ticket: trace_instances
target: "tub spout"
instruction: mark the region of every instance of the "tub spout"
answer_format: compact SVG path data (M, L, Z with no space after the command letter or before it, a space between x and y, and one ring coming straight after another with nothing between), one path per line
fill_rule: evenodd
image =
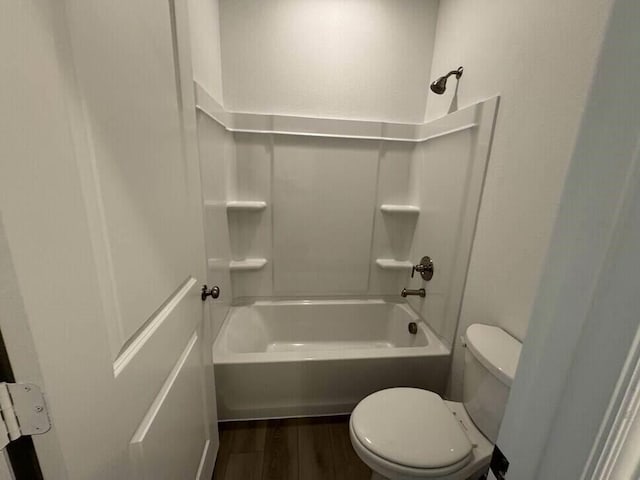
M424 288L416 289L409 289L403 288L401 295L402 297L413 296L419 296L423 298L426 297L426 292Z

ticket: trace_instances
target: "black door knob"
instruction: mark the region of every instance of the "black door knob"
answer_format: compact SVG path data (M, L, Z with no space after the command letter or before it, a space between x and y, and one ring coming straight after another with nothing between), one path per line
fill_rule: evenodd
M214 299L217 299L220 295L220 288L217 286L213 286L210 290L206 284L202 286L201 293L201 297L202 301L206 300L208 296L210 296Z

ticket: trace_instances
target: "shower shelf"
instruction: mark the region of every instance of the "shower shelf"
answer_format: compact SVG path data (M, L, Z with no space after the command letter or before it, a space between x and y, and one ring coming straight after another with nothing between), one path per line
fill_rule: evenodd
M240 271L259 270L265 267L267 263L267 259L263 258L248 258L243 260L234 260L230 261L229 265L230 271Z
M388 213L411 214L420 214L420 208L416 206L411 205L389 204L384 204L380 206L380 210L384 213Z
M266 209L267 203L263 201L227 201L226 206L228 211L260 211Z
M376 263L380 268L390 270L399 270L412 269L413 265L410 261L406 260L405 261L392 259L386 259L380 258L376 259Z

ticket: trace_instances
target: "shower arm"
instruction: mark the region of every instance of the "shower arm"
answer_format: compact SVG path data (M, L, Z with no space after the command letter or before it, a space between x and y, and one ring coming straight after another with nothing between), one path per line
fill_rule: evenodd
M447 78L451 76L451 75L455 75L458 80L460 79L463 73L463 68L461 67L459 68L451 71L442 77L440 78Z

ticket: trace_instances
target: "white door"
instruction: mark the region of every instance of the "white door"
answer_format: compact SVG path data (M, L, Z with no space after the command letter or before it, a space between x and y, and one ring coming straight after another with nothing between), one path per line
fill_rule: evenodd
M10 465L5 451L0 456L0 480L13 480L14 478L13 472Z
M203 337L203 305L199 291L205 277L201 197L188 43L184 43L186 10L183 0L0 0L0 257L2 261L0 322L17 378L38 383L44 389L54 430L33 440L46 479L181 479L210 478L218 443L214 411L205 408L214 392L206 391L203 365L211 355Z

